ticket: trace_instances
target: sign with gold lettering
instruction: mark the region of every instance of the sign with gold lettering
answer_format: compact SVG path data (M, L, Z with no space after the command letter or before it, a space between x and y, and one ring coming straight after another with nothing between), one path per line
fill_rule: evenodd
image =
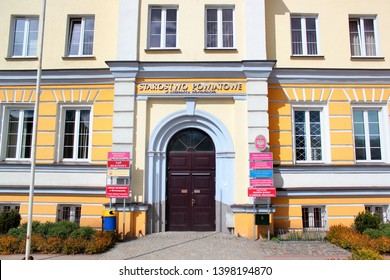
M242 82L197 82L189 83L174 82L170 83L138 83L137 86L137 91L136 91L138 95L226 95L230 95L245 94L246 90L246 84Z

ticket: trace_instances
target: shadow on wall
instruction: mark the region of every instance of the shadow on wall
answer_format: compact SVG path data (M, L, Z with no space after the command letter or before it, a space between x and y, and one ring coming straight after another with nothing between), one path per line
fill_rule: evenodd
M276 22L275 18L279 15L284 15L290 11L285 4L283 0L265 0L266 26L266 38L267 46L266 44L267 54L267 59L273 60L277 58L276 51Z

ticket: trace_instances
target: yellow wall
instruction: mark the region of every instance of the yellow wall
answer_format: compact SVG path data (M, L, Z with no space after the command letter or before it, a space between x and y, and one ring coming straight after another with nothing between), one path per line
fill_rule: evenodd
M107 68L105 61L115 59L116 55L118 14L119 9L118 4L118 0L85 0L81 1L75 0L51 0L46 2L46 16L44 40L43 65L43 69L60 69L81 68L85 69L98 68ZM85 16L87 15L95 15L95 22L93 56L88 59L82 58L65 58L66 51L69 16ZM2 0L0 3L0 10L4 16L0 16L0 34L3 34L4 39L12 38L10 33L12 20L11 15L25 16L23 15L34 16L42 15L42 0ZM12 59L10 60L0 59L0 69L20 70L31 69L36 69L38 64L36 59ZM0 44L0 56L3 58L9 58L9 44ZM106 42L114 42L109 44Z
M375 68L389 68L390 65L388 60L383 58L389 57L390 51L387 47L390 43L390 34L387 32L390 20L386 13L390 7L390 2L386 0L369 1L363 0L349 1L351 0L327 0L325 4L320 5L317 1L305 0L266 0L266 37L268 59L276 59L278 67L331 68L354 68L358 69ZM379 59L351 59L349 31L349 24L348 19L350 15L368 16L376 16L377 20L378 33L376 38L379 45ZM291 40L291 26L290 21L291 15L318 15L319 53L319 57L291 57L292 53Z
M109 85L99 86L75 86L51 87L43 87L40 99L37 142L37 163L53 163L58 161L58 156L56 151L59 139L59 134L62 129L59 124L60 110L60 106L87 106L91 108L93 114L91 119L92 131L92 141L91 163L96 164L105 164L107 159L107 152L112 150L112 131L113 109L113 101L114 97L113 90L113 86ZM22 105L24 106L28 105L34 109L35 93L35 89L30 87L19 88L7 87L8 88L0 87L0 101L3 106L9 107Z
M373 86L361 85L354 86L350 85L282 85L270 84L269 88L270 146L271 150L274 154L274 159L276 163L287 164L293 164L293 107L306 106L312 106L318 108L323 108L328 112L322 122L328 129L322 139L329 137L330 153L330 164L355 164L354 151L353 124L352 119L352 106L366 104L367 100L371 106L383 107L384 104L388 104L390 87L378 85ZM326 142L323 142L323 147L325 147Z

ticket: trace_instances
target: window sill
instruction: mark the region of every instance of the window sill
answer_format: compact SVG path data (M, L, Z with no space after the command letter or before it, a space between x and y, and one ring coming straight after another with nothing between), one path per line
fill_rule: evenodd
M385 60L385 57L379 56L352 56L351 59L352 61L361 60Z
M63 56L62 59L65 60L96 60L96 57L94 56Z
M318 59L320 60L325 59L324 55L291 55L290 58L293 59Z
M15 57L5 57L5 60L10 61L34 61L38 60L38 57L36 56L26 57L28 56L22 57L24 56L19 56Z
M235 48L204 48L204 52L223 52L236 53L239 51Z
M170 52L170 53L174 52L181 53L181 49L177 48L148 48L143 50L146 52L155 53Z

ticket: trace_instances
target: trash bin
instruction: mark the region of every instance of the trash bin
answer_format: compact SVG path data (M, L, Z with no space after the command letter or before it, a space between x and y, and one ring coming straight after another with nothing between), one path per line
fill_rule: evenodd
M105 210L103 211L102 220L102 230L106 230L107 231L112 230L116 230L117 228L116 229L117 212L114 210Z

